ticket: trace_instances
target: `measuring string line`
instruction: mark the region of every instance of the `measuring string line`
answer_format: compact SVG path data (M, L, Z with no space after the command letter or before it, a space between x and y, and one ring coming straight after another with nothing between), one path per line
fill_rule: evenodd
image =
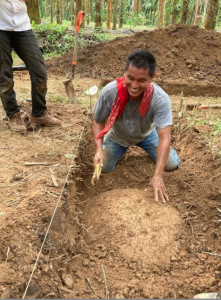
M66 176L57 202L48 227L43 241L39 252L35 263L31 274L29 280L22 298L23 299L25 298L26 294L32 279L37 265L41 254L46 240L52 223L58 207L61 197L62 197L65 186L68 181L68 180L73 164L75 158L73 157L70 165ZM86 125L88 119L89 111L88 109L87 114L85 120L83 129L82 129L78 143L75 150L75 155L79 147L81 139L82 139L83 135Z

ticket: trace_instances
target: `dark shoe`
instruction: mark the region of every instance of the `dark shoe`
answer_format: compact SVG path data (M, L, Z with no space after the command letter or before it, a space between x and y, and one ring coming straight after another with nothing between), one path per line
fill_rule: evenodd
M61 121L58 119L54 117L47 113L49 112L45 111L41 117L38 117L30 116L30 121L31 123L35 123L37 125L52 126L56 126L61 125Z
M20 112L18 112L14 114L9 120L8 124L10 128L13 132L21 132L21 133L26 131L26 127L23 120L22 120Z

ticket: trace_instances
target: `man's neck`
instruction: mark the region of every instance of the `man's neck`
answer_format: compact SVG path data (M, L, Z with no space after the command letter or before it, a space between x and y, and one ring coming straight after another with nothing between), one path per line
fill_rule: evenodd
M128 93L128 99L130 100L139 101L143 98L143 94L145 93L140 94L140 95L136 97L131 97Z

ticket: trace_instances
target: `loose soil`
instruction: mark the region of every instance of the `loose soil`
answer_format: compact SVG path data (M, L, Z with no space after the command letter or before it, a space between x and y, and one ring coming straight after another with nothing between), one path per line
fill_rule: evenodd
M78 56L78 65L76 69L76 74L82 77L105 78L111 78L122 77L125 65L126 58L129 53L136 49L143 49L152 52L156 57L157 61L156 80L168 93L173 94L183 91L184 95L201 95L220 96L221 74L221 56L220 52L221 44L221 34L217 32L207 31L196 26L176 25L171 25L165 28L157 30L138 32L127 37L119 37L112 41L101 44L92 44L79 51ZM50 60L47 65L49 70L58 74L64 74L70 71L70 64L72 60L72 50L59 58Z
M154 163L144 151L136 147L131 147L121 160L114 171L109 174L102 174L96 187L91 185L91 179L94 169L92 163L94 149L91 137L92 114L88 110L89 100L85 94L87 88L102 81L98 78L83 77L86 73L75 80L77 95L76 101L72 103L66 100L59 68L49 68L49 82L48 105L52 114L62 120L62 126L57 128L33 128L29 126L30 105L24 100L30 95L30 82L26 72L15 73L15 87L19 103L29 130L23 135L11 133L8 128L2 108L0 112L1 116L0 130L1 142L0 172L0 269L0 298L21 298L24 294L25 290L57 203L58 207L25 298L192 298L196 293L220 291L221 285L221 250L220 235L221 183L220 134L207 139L212 131L212 125L197 124L193 127L190 123L193 118L214 120L220 117L220 110L197 111L194 115L182 108L183 116L178 119L178 112L181 96L171 96L174 121L172 136L172 144L178 153L182 166L176 171L163 174L170 200L167 205L154 201L154 195L149 183L154 171ZM177 31L161 30L152 33L153 37L159 35L160 46L164 43L162 34L173 36L177 33L182 41L181 31L203 34L213 37L215 33L205 32L196 27L189 28L178 26ZM197 98L191 97L184 100L184 104L208 101L219 103L219 99ZM139 39L148 41L149 32L139 33ZM100 44L99 49L105 51L110 43ZM128 54L129 44L125 44L124 57ZM114 47L123 53L124 41L121 47ZM158 53L161 63L165 58ZM88 64L94 60L88 55ZM78 73L82 64L79 59ZM60 60L65 66L65 57ZM133 37L127 37L128 41L133 41ZM185 54L190 58L191 52ZM68 171L70 175L66 181Z

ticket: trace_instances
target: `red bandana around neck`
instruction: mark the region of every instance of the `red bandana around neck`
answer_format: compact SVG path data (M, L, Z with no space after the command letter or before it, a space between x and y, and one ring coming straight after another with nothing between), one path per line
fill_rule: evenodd
M118 93L117 95L105 128L98 134L97 139L98 139L104 136L110 129L113 125L116 120L117 119L121 116L127 103L129 99L127 90L124 83L125 79L125 77L121 78L117 78L117 87ZM142 99L139 106L139 112L142 118L143 118L148 111L150 106L151 99L153 92L153 85L154 84L150 83L147 88L143 95Z

